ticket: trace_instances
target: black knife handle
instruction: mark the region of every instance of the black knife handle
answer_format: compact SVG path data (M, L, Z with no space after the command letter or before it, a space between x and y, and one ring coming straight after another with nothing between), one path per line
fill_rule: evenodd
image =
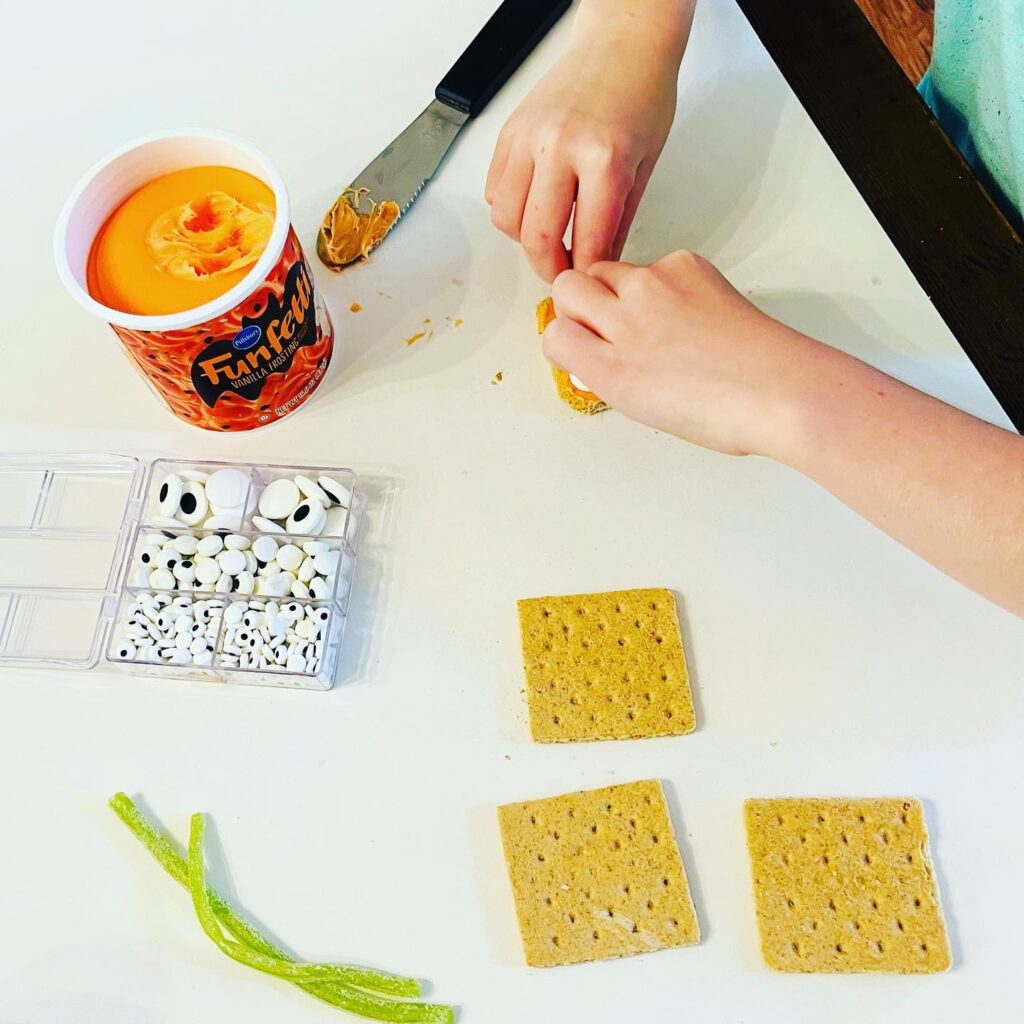
M471 117L480 113L491 99L570 5L572 0L503 0L499 7L434 90L437 99L466 113Z

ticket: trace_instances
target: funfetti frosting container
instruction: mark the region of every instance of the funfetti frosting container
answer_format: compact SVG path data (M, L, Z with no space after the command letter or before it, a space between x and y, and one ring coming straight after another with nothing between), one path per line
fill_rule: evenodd
M55 232L55 255L58 272L66 287L85 310L109 323L136 368L171 412L191 425L222 432L250 430L283 418L303 404L323 380L333 351L333 326L290 220L290 205L284 181L266 158L242 140L220 132L180 131L150 135L122 147L95 166L72 192L60 216ZM246 276L218 298L184 312L155 316L124 313L95 300L87 287L87 266L93 241L114 210L140 187L171 171L208 165L238 168L262 180L275 195L275 218L267 246Z

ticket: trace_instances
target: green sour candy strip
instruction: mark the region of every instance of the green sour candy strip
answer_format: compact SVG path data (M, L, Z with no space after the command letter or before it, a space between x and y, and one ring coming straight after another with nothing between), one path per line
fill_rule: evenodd
M397 996L418 996L421 990L417 981L367 969L338 965L307 965L295 963L294 959L274 946L244 919L240 918L215 890L208 886L207 897L217 918L239 941L265 956L294 964L294 970L282 976L291 980L336 981ZM188 866L168 840L137 808L125 794L119 792L110 801L111 806L119 816L167 872L184 886L189 889Z
M340 981L333 965L288 963L226 938L219 927L208 893L203 854L205 819L200 812L191 817L188 857L188 881L196 914L205 933L227 956L251 968L292 981L308 981L319 978L336 982ZM406 1022L418 1024L453 1019L453 1015L446 1018L437 1016L438 1010L451 1014L450 1008L423 1004L398 1002L347 989L342 981L325 1001L372 1019L393 1022Z
M126 794L117 792L110 800L110 806L171 877L189 889L189 870L187 862L179 855L165 835L142 814ZM251 925L237 914L215 889L207 886L207 898L218 920L236 939L262 955L294 964L294 959L276 947ZM334 965L313 965L333 968L336 979L355 986L393 995L406 997L420 995L420 984L415 980L368 969ZM323 976L315 970L308 979L312 981ZM315 995L324 999L324 994L318 991ZM295 965L301 969L306 965Z
M454 1010L444 1005L413 1003L395 1003L355 991L344 983L291 979L296 986L328 1004L375 1019L402 1021L412 1024L454 1024ZM171 877L190 890L189 865L177 852L164 833L139 811L129 797L122 792L114 795L108 803L129 829ZM240 942L255 952L289 963L295 963L292 957L276 947L248 922L239 917L214 888L205 886L206 898L220 924ZM420 985L415 980L368 969L350 968L357 976L351 983L359 987L402 996L419 995Z

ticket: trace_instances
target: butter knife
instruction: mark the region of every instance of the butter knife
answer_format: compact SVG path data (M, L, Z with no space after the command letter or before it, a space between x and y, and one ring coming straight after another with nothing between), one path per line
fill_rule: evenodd
M504 0L437 86L434 98L423 112L357 176L326 214L317 238L317 252L324 265L337 271L372 251L412 204L437 171L447 151L465 123L480 112L566 10L572 0Z

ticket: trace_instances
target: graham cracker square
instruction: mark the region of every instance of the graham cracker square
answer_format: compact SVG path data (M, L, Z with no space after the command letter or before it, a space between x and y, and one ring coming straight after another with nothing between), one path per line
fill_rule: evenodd
M518 604L531 733L534 741L545 742L640 738L684 734L695 729L695 715L674 597L667 589L640 589L593 594L523 599Z
M928 838L921 801L909 798L833 799L784 798L747 800L745 819L762 953L767 965L778 971L825 973L865 972L928 973L944 971L950 966L951 954L930 857Z
M660 782L648 780L498 807L498 817L526 960L530 966L551 966L620 957L699 942L699 927Z

